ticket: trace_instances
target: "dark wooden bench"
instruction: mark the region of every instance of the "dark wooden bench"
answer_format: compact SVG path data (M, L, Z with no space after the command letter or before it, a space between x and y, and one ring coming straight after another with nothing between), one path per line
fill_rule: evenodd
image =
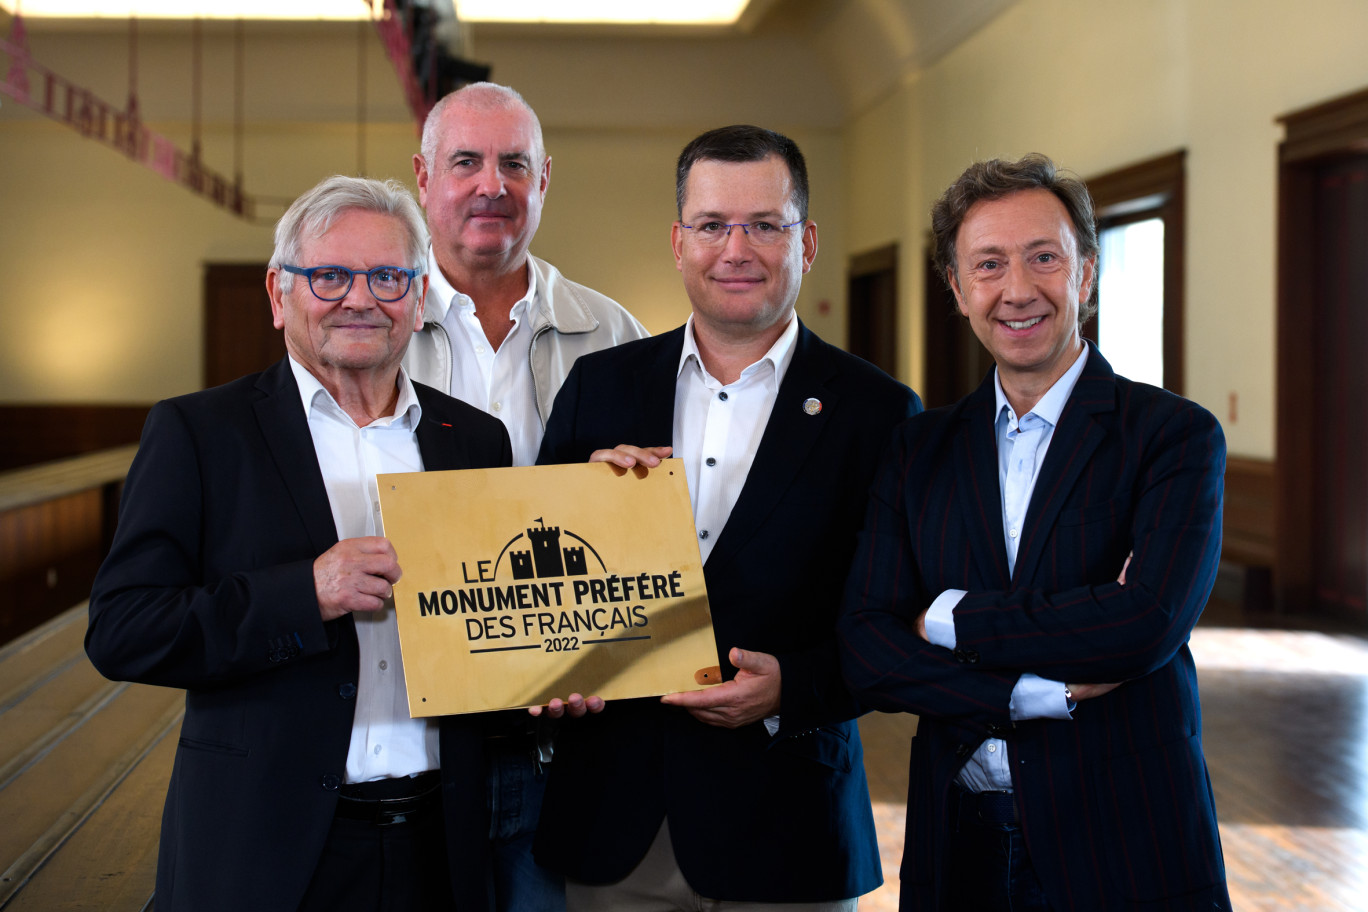
M1274 608L1272 578L1276 567L1277 549L1275 517L1275 464L1271 461L1229 456L1226 470L1222 561L1239 566L1243 573L1243 598L1246 609L1253 611L1270 611Z
M80 604L0 649L0 783L0 909L10 912L96 909L135 912L151 908L161 812L184 708L183 691L106 681L90 664L83 650L87 606Z
M0 472L0 645L13 639L87 597L93 577L112 540L122 483L138 447L130 445Z

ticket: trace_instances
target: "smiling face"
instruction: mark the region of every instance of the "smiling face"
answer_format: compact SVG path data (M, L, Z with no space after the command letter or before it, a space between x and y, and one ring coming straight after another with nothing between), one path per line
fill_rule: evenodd
M378 302L370 292L365 275L356 275L345 299L326 303L314 295L305 276L294 276L290 292L281 290L282 271L272 268L267 275L267 288L271 298L274 326L283 330L288 353L327 385L331 378L350 372L382 375L396 369L411 336L421 325L426 276L415 278L406 295L396 302ZM360 271L383 265L409 267L408 236L400 219L374 212L353 209L340 212L324 235L302 239L299 266L337 265Z
M688 171L681 220L672 227L672 247L691 302L696 326L725 337L747 339L782 332L796 301L803 276L810 268L817 249L817 226L811 222L789 229L783 242L770 246L755 246L740 227L732 229L724 244L712 248L699 242L695 232L682 226L701 226L711 222L733 224L765 221L783 225L799 221L787 165L777 156L753 162L698 161Z
M974 332L996 361L1003 386L1019 415L1025 413L1070 366L1082 350L1078 321L1079 308L1091 293L1096 258L1081 259L1068 211L1054 194L1044 189L1030 189L973 204L955 235L956 264L947 274L960 310L969 320Z
M458 99L442 112L432 164L417 154L414 159L420 203L425 207L434 250L442 270L454 281L480 271L509 272L524 265L527 250L538 227L542 207L549 184L550 159L542 152L532 115L525 108L479 106Z

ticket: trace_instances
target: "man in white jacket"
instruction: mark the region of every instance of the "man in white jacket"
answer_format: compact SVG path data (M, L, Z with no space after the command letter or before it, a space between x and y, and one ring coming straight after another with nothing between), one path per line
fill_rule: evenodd
M537 116L515 90L490 83L476 83L443 97L429 114L414 165L421 204L425 207L432 243L429 255L430 282L421 330L413 338L403 363L411 377L467 402L502 420L512 438L514 465L534 464L555 395L578 356L649 335L638 321L612 299L565 278L555 267L527 252L538 227L552 169ZM536 866L530 853L545 784L542 764L550 759L549 737L522 714L511 714L504 726L494 727L486 749L496 894L499 912L555 912L565 907L562 879Z

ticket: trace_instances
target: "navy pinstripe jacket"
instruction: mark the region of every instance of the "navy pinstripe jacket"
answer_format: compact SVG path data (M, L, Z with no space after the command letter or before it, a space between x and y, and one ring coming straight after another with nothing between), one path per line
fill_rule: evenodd
M992 376L956 405L918 415L899 429L874 486L840 621L843 671L854 693L874 708L920 715L912 749L900 909L938 909L948 789L960 767L988 736L1006 738L1024 835L1035 867L1054 907L1061 910L1229 909L1215 810L1203 752L1196 676L1187 640L1212 588L1219 557L1225 447L1222 431L1209 411L1165 391L1117 376L1095 347L1060 418L1030 502L1014 574L1009 578L1002 527ZM1126 681L1107 695L1079 703L1071 720L1010 721L1009 700L1015 681L1025 671L1068 683ZM915 634L915 618L948 587L969 591L955 611L956 650L929 645ZM1125 585L1115 582L1126 558L1133 551Z

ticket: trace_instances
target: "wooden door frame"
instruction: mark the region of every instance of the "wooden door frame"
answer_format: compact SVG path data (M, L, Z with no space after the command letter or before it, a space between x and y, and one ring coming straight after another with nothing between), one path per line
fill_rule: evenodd
M269 328L270 303L264 282L266 263L206 262L204 266L202 301L203 322L202 339L203 352L202 385L208 387L230 381L245 373L263 369L285 353L283 336ZM244 306L257 308L251 316L245 318L235 309ZM244 357L248 353L265 357Z
M846 315L847 349L851 348L850 330L854 304L854 285L859 280L875 274L886 273L892 285L894 296L890 330L893 340L893 365L878 365L895 377L900 377L905 357L902 347L899 329L901 323L898 299L899 286L898 265L898 245L893 243L876 249L849 256L846 277L847 311Z
M1162 338L1164 366L1163 385L1167 389L1182 396L1184 383L1184 350L1185 200L1185 148L1087 179L1086 183L1094 202L1096 220L1100 223L1134 212L1142 212L1162 218L1164 222L1164 265L1163 285L1164 307ZM1096 334L1096 317L1089 321L1094 339Z
M1306 407L1315 394L1312 366L1315 351L1316 303L1313 286L1305 279L1306 264L1312 261L1313 225L1312 194L1316 169L1335 158L1368 151L1368 93L1367 89L1279 117L1286 135L1278 150L1276 369L1276 560L1273 574L1277 608L1289 612L1308 612L1314 607L1313 536L1313 507L1309 480L1313 471L1313 410Z

